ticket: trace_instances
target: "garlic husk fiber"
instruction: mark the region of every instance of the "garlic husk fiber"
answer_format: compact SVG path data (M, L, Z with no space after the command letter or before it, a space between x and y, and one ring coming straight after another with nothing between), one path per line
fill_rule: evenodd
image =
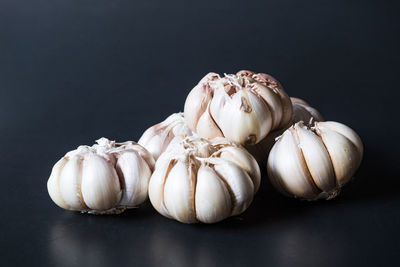
M47 186L50 197L58 206L64 209L98 214L121 213L124 209L137 206L146 200L148 196L148 183L155 164L154 160L150 153L143 147L133 142L116 143L105 138L100 138L94 146L80 146L75 150L69 152L54 165Z
M324 122L315 122L312 126L299 122L293 125L282 134L272 148L268 158L267 169L270 181L277 190L285 195L310 200L321 199L319 198L330 199L336 197L339 192L341 187L345 185L355 173L361 162L363 153L363 146L361 140L354 130L343 124L331 121Z
M187 136L193 135L192 131L186 126L184 118L182 113L174 113L167 118L163 121L147 129L143 134L139 140L138 143L147 149L152 155L155 160L163 153L171 142L179 142Z
M156 163L155 169L149 184L149 198L154 208L165 217L174 219L184 223L195 223L199 222L214 223L231 216L240 214L247 209L260 185L260 171L256 161L245 149L223 138L207 139L192 136L184 139L178 143L171 144L159 158Z
M207 74L191 91L187 97L185 104L184 111L185 120L189 128L201 137L206 138L224 137L239 144L255 144L261 141L269 132L283 127L289 123L292 112L292 107L290 99L279 82L271 76L261 73L254 73L250 71L241 71L236 74L225 74L224 76L214 73Z

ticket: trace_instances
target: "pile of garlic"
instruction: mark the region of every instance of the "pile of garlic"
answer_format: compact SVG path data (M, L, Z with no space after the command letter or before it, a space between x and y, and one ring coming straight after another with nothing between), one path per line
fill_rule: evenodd
M107 214L118 213L141 204L149 197L152 205L161 215L186 223L214 223L243 212L249 207L260 185L260 167L266 167L271 184L283 195L309 200L334 198L355 173L361 162L363 154L363 146L360 138L352 129L338 122L324 121L320 113L303 100L289 97L279 82L270 75L248 71L239 71L238 73L221 76L215 73L209 73L193 88L187 97L183 113L172 114L162 122L147 129L137 143L130 141L119 144L102 137L94 146L80 146L75 150L69 152L54 165L47 186L51 198L61 208L95 214Z

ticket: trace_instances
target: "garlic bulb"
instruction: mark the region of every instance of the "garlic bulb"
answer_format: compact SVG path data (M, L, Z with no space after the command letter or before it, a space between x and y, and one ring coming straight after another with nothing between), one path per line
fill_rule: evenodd
M323 121L323 117L315 108L311 107L308 103L301 99L297 98L291 97L292 107L292 111L293 109L291 120L289 124L281 129L271 132L261 141L254 145L245 145L245 147L254 157L261 166L265 166L267 162L268 155L271 149L275 142L275 139L283 133L284 131L297 122L303 121L304 123L308 124L315 121Z
M47 186L50 197L57 205L64 209L98 214L105 213L117 213L121 212L126 208L137 206L147 199L148 183L154 167L154 160L148 151L134 142L116 143L105 138L100 138L93 147L85 146L80 146L75 150L69 152L54 165Z
M149 182L149 197L152 204L157 211L166 217L175 219L184 223L194 223L198 222L211 223L217 222L231 216L240 214L245 211L252 201L253 197L260 185L260 171L256 161L245 149L223 138L209 140L197 137L191 136L178 143L171 144L166 151L157 160L154 172Z
M299 98L292 97L289 99L291 99L293 110L291 121L291 125L295 124L296 123L302 121L307 124L308 123L309 124L314 121L324 121L323 117L322 116L319 112L319 111L312 107L306 102L303 100Z
M269 75L261 73L256 74L249 71L241 71L236 74L221 76L215 73L209 73L194 87L187 97L184 110L185 121L191 130L200 136L206 138L223 137L240 144L255 144L262 140L271 130L275 130L285 126L289 123L292 112L292 106L289 98L278 81Z
M268 175L271 182L277 190L286 195L311 200L322 198L330 199L336 196L339 192L341 187L347 183L354 174L361 162L363 153L363 145L358 135L350 128L338 122L326 121L328 122L315 122L313 127L305 126L302 122L297 123L284 132L282 136L277 141L270 152L267 165Z
M179 142L187 136L193 135L192 131L186 126L184 118L182 113L174 113L162 122L151 127L146 130L141 137L137 143L141 145L147 149L152 155L155 160L163 153L171 142Z

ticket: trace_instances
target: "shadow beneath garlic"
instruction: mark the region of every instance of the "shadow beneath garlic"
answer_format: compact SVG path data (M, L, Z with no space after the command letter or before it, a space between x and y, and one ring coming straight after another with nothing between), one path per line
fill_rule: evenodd
M126 209L123 213L118 216L118 219L123 220L127 220L127 221L136 219L138 218L142 218L146 219L149 217L153 216L158 213L155 211L150 202L148 198L144 203L140 204L138 207Z

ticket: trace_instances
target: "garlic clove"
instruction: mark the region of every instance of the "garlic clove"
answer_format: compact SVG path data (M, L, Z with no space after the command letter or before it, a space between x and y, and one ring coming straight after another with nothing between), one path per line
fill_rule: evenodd
M237 92L230 98L223 89L218 89L215 93L214 97L211 102L210 111L217 124L218 124L225 137L237 143L246 143L253 144L261 140L264 136L271 128L271 115L269 110L265 103L263 103L261 99L254 96L254 94L245 90L241 90Z
M356 147L360 155L362 156L363 152L363 145L361 140L357 133L349 127L341 123L336 122L332 121L327 121L325 122L316 122L315 125L318 129L329 129L337 132L341 134L351 141Z
M254 193L254 186L252 181L248 174L238 166L232 162L226 161L221 161L221 163L214 166L214 168L219 177L224 181L230 194L232 199L231 201L233 206L231 215L233 216L241 213L246 210L252 201Z
M281 166L279 166L280 160L279 155L281 155L280 150L280 143L277 142L272 148L270 151L268 158L267 171L269 179L274 188L279 192L284 195L289 197L293 196L288 190L285 185L283 177L281 176L279 171L280 171Z
M273 122L272 123L271 128L276 129L278 128L281 122L283 114L281 101L278 94L272 90L268 89L267 87L260 84L252 86L252 90L255 91L264 100L267 106L269 111L268 113L272 115L272 118L269 119ZM273 112L270 111L272 110Z
M195 174L193 172L193 168L189 164L189 162L183 162L179 160L171 170L166 178L164 189L164 200L165 206L169 214L176 219L181 222L186 223L193 223L197 221L195 216L194 199L194 194L196 182Z
M272 110L272 107L268 105L268 101L258 96L251 91L247 91L248 101L253 110L254 116L257 120L258 130L257 138L254 142L258 143L260 141L271 131L275 122L274 119L279 119L281 116L279 110ZM241 105L244 105L244 100L242 97L241 101ZM246 93L246 89L241 92ZM251 142L246 142L249 143Z
M212 97L212 92L211 88L207 84L208 80L212 80L215 75L219 77L219 75L214 73L209 73L194 87L187 97L184 107L185 113L185 121L191 130L197 129L198 120L203 113L206 109Z
M156 133L150 126L150 128L146 130L138 142L139 144L146 147L146 148L151 154L155 159L159 157L162 150L164 146L164 143L170 143L168 142L170 141L166 140L168 136L168 132Z
M339 186L342 186L349 181L357 169L361 161L361 155L358 149L355 144L351 142L348 138L338 132L331 130L326 127L319 127L320 124L316 124L315 128L317 133L322 139L328 152L332 162L334 169L337 182Z
M198 171L197 178L197 182L195 196L195 200L196 216L199 221L206 223L214 223L222 220L229 216L231 211L231 202L229 192L226 187L224 183L214 171L208 166L202 166Z
M170 143L177 139L180 140L187 136L191 136L192 134L191 130L186 126L184 118L182 113L174 113L168 117L163 121L147 129L143 134L137 143L144 147L150 152L154 159L158 159L159 156L166 150Z
M122 198L119 204L124 206L133 207L138 205L143 202L147 199L148 185L149 180L151 175L151 171L147 163L135 152L127 151L122 153L118 157L116 168L117 172L122 179L120 179L124 182L123 187L123 193Z
M305 161L298 146L297 137L292 126L281 136L272 149L272 150L276 150L268 157L271 158L272 154L275 160L272 161L268 160L268 172L270 175L270 179L280 180L284 186L285 190L291 194L302 198L313 199L319 193L317 188L313 186L313 180L309 172ZM287 179L281 179L281 177L285 177Z
M159 158L156 163L155 170L151 176L148 188L148 192L150 199L151 203L156 210L165 217L172 218L169 214L165 206L164 201L164 187L166 179L169 173L176 163L176 161L169 158L167 152L164 152Z
M146 162L151 171L153 171L155 166L155 161L151 154L147 149L139 144L132 141L128 141L126 142L116 144L121 148L122 148L126 150L131 150L136 151L141 158Z
M196 129L197 134L204 137L209 139L217 137L222 137L223 135L221 131L212 118L211 119L210 112L209 105L208 105L204 113L200 116Z
M68 161L66 157L63 157L53 166L51 174L47 183L47 188L50 196L54 203L58 205L60 207L64 209L70 209L70 207L64 200L61 195L59 183L59 180L60 174L64 166Z
M63 199L68 205L70 210L83 210L87 209L84 204L81 192L80 185L82 177L81 175L82 163L83 159L78 155L70 157L68 161L64 166L59 177L59 183L61 195Z
M85 205L93 210L107 210L112 208L117 205L121 198L121 189L118 177L116 172L109 162L107 162L104 158L93 153L88 153L83 160L81 189Z
M336 186L336 182L334 170L328 153L321 139L313 132L307 129L307 127L300 124L295 124L294 127L299 140L299 147L306 163L308 170L310 173L316 186L322 191L327 192L334 190Z
M260 185L261 179L261 175L260 170L256 161L251 154L241 148L230 146L232 147L225 147L220 150L220 158L231 161L239 166L248 173L253 183L254 187L254 194L258 191Z
M278 80L271 76L271 75L263 73L253 74L253 78L259 82L267 87L272 89L279 97L281 102L282 108L281 107L282 115L281 120L278 127L273 129L278 129L282 128L286 126L290 123L292 111L292 104L291 100L287 94L284 90L283 87Z

